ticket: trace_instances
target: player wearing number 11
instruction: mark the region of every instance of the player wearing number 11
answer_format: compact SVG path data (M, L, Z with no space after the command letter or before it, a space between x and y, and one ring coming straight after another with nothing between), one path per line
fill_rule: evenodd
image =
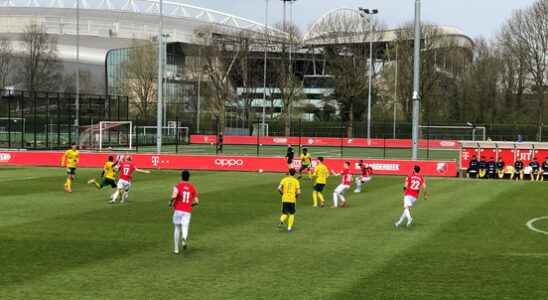
M410 210L413 206L419 197L420 191L422 188L424 191L424 199L427 200L428 198L428 193L426 189L426 183L424 177L420 173L420 166L415 166L412 174L408 175L405 180L403 206L404 210L399 220L395 224L396 228L400 227L404 220L407 219L407 228L413 223L413 218L411 217Z
M194 206L199 204L198 193L192 183L189 183L190 175L189 171L184 170L181 174L182 181L176 186L174 187L171 200L170 205L174 210L173 218L174 230L174 254L179 254L179 245L181 242L183 250L187 249L188 242L188 234L192 210Z

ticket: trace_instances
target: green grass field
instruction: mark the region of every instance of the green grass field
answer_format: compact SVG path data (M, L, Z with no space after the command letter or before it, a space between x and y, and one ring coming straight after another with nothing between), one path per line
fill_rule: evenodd
M416 224L411 228L394 229L392 224L401 212L402 178L376 176L362 194L349 194L350 209L315 209L311 207L311 183L303 179L304 190L298 206L295 231L290 234L276 230L280 204L275 189L281 174L194 172L192 179L201 193L201 204L192 215L190 249L178 257L172 254L171 212L167 205L172 186L178 179L178 172L157 171L149 175L137 173L128 204L108 205L109 190L98 191L83 182L98 174L98 170L79 170L79 178L71 195L63 192L63 170L47 168L0 168L0 279L0 299L548 299L548 236L528 229L525 225L529 219L548 215L545 183L427 178L431 194L429 201L419 201L413 212ZM325 194L328 199L339 179L332 179ZM548 219L534 223L538 229L548 231Z

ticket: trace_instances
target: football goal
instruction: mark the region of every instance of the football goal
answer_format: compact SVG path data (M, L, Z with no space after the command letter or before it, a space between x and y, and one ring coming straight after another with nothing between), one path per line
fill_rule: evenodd
M134 137L132 122L130 121L102 121L97 124L81 127L80 138L80 147L84 149L95 149L100 151L108 149L109 150L133 150L133 135Z
M422 139L450 140L477 141L486 141L486 127L480 126L419 126L421 133Z
M162 129L162 143L168 145L185 144L189 144L189 127L163 126ZM134 130L136 137L136 143L140 146L148 146L156 144L157 130L157 126L135 126Z
M26 119L24 118L12 117L0 117L0 132L2 133L15 132L25 132L26 128Z

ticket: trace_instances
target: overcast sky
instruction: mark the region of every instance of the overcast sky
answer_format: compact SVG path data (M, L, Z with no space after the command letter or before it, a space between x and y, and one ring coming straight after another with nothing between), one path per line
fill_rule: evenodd
M492 37L511 14L513 10L529 6L535 0L422 0L423 5L423 20L437 24L456 27L462 30L468 35L475 38L481 36ZM294 15L295 21L303 31L316 19L331 10L341 7L354 8L360 6L379 9L382 21L390 27L394 27L413 18L414 0L298 0L294 5ZM175 0L177 1L203 7L222 11L259 22L264 23L264 14L265 0ZM282 7L280 0L269 0L271 9L271 21L277 22L281 21Z

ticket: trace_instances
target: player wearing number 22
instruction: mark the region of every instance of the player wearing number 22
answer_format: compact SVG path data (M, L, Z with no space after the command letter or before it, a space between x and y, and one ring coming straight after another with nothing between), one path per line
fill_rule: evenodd
M422 188L424 191L424 199L427 200L428 198L428 193L426 189L426 183L424 177L420 173L420 167L415 165L413 172L405 178L404 194L403 205L404 210L399 220L395 223L396 229L402 224L405 219L407 219L407 228L413 223L413 218L411 217L410 210L414 205L418 198Z
M288 221L287 231L292 232L296 210L296 205L297 199L300 193L300 182L294 177L296 173L295 169L291 168L289 171L289 175L283 178L280 183L278 187L278 191L282 196L282 215L280 218L280 222L279 227L285 226L285 221Z
M181 174L182 181L174 187L171 200L170 205L174 210L173 218L174 230L174 254L179 254L179 244L181 243L183 250L186 250L188 243L188 236L191 214L194 206L199 204L198 193L193 184L189 182L190 176L190 172L185 170Z
M121 204L128 200L130 186L133 179L133 171L137 172L149 174L151 172L146 170L142 170L136 167L132 160L131 156L127 156L124 161L119 166L119 179L117 184L117 188L116 192L112 195L112 199L109 203L116 203L117 199L121 193L122 196Z

